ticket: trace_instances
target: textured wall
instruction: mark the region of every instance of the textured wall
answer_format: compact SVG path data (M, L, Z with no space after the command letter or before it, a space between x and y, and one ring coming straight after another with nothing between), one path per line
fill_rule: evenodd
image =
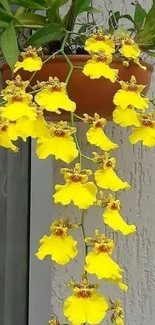
M138 231L136 235L126 238L120 235L115 234L106 229L105 232L113 237L116 243L116 248L114 256L125 271L125 281L128 282L129 290L126 294L122 294L115 286L102 283L102 291L108 298L109 294L114 298L123 298L126 315L126 324L139 325L153 325L155 317L155 175L154 170L155 162L155 149L144 149L140 144L132 148L128 141L127 131L115 126L111 121L107 127L107 132L120 146L118 150L113 154L116 156L119 169L119 175L130 182L132 186L132 190L118 193L118 197L122 200L123 213L129 222L133 222L137 225ZM32 253L31 260L31 275L32 273L31 286L32 292L30 301L31 305L32 320L30 320L30 325L39 325L46 324L47 320L47 309L49 293L48 285L50 285L50 281L48 269L49 267L48 261L44 261L43 264L37 263L34 254L37 247L37 242L42 234L48 231L51 220L61 216L71 216L73 220L79 221L81 216L78 209L72 207L64 207L57 205L53 206L51 216L51 179L52 167L51 159L45 162L41 161L36 161L36 156L32 155L32 169L34 176L32 179L32 216L31 249ZM53 263L51 267L51 302L52 310L55 314L60 315L60 320L65 322L62 313L62 305L64 298L70 294L70 290L67 289L67 283L73 274L78 280L83 270L83 248L81 232L77 229L74 233L79 243L79 254L77 259L73 261L66 267L58 267ZM91 208L88 212L86 216L87 235L91 235L94 229L98 227L100 230L104 231L104 227L101 219L101 211L95 208ZM78 124L78 132L81 142L82 151L89 155L91 146L87 146L83 125ZM120 9L129 13L133 9L127 0L112 0L114 9ZM58 162L53 162L53 187L56 182L62 183L63 179L59 172L60 167L65 165ZM155 96L154 88L155 82L153 77L150 95ZM105 2L102 0L95 0L95 5L100 6ZM147 1L144 0L140 2L148 8L151 0ZM107 6L111 10L110 1L106 0ZM91 167L86 161L84 167ZM105 19L104 15L101 15L100 19ZM40 294L43 298L41 303ZM40 221L44 218L45 222Z
M127 131L115 126L112 122L108 123L107 132L120 146L115 154L119 167L119 175L130 182L133 190L117 194L122 202L123 212L129 222L134 222L138 228L137 236L126 238L120 235L113 234L107 229L107 233L113 236L117 244L114 256L123 268L125 272L125 279L129 285L129 291L124 295L113 285L106 285L103 281L102 290L108 297L109 289L113 298L123 297L124 304L126 315L126 324L139 325L153 325L155 317L155 222L155 175L154 171L155 165L155 149L145 149L139 145L132 148L128 141ZM52 296L51 303L55 314L61 314L61 319L63 320L61 308L63 300L70 292L66 287L68 281L73 274L78 280L83 269L83 246L81 241L79 244L80 253L78 258L67 266L63 268L52 265ZM88 212L86 217L87 235L91 235L95 227L104 230L101 218L101 213L100 209L91 208ZM57 217L70 215L74 219L80 221L80 215L79 210L72 207L65 208L58 205L53 207L53 218ZM129 13L132 9L130 2L121 0L112 1L114 9L118 10L118 8ZM78 124L78 128L82 150L87 153L90 153L90 146L86 143L83 125ZM54 161L53 166L54 173L53 180L54 183L60 181L61 184L63 178L59 174L59 168L63 165ZM103 0L95 0L95 5L102 6L104 2ZM155 83L153 78L152 86L149 93L153 95ZM145 7L149 7L149 1L140 1ZM81 236L80 231L77 231L76 237L80 242ZM110 9L110 1L106 1L108 9ZM84 165L88 168L88 162Z

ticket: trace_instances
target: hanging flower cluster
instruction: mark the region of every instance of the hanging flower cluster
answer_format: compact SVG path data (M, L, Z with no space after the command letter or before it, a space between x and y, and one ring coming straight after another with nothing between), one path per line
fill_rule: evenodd
M132 188L126 180L121 179L117 170L116 160L110 151L118 149L118 144L112 141L106 131L107 120L96 112L92 117L87 112L82 116L75 115L76 103L70 99L67 90L68 83L74 67L68 56L70 70L65 82L60 80L56 76L52 76L46 81L38 81L34 87L30 86L36 72L41 69L44 63L39 55L41 49L29 47L21 55L21 60L16 63L14 72L23 69L30 72L34 72L29 81L23 81L18 74L13 80L7 82L6 88L2 92L3 103L0 108L0 145L17 152L16 141L20 138L25 142L28 137L36 138L36 153L39 159L46 159L50 155L66 164L73 163L72 167L64 167L59 170L65 181L61 184L56 184L52 200L57 204L67 205L72 204L78 208L77 217L82 213L81 219L75 224L71 222L69 218L62 218L54 220L50 228L50 234L41 238L36 256L40 261L49 256L51 260L60 265L65 265L78 255L77 241L69 234L77 228L81 228L83 235L83 242L86 253L81 274L83 274L81 284L71 281L69 285L73 291L72 295L65 300L63 307L65 317L74 325L78 325L86 323L93 325L98 324L105 318L107 313L111 312L111 321L117 325L124 325L124 313L119 300L115 302L106 299L98 290L98 286L90 283L89 279L90 275L95 275L97 279L115 284L123 291L127 291L128 287L123 280L123 268L111 257L115 247L113 239L107 237L103 232L96 229L93 237L86 233L84 219L86 210L94 205L100 209L103 223L107 226L125 236L135 234L136 226L126 222L122 216L120 200L111 193L105 195L100 189L116 192ZM91 79L106 78L113 83L117 82L120 86L114 97L113 101L116 107L113 113L113 121L122 127L133 127L129 139L133 145L140 141L144 145L150 147L155 146L155 119L152 112L145 113L149 106L149 99L143 95L144 85L139 85L133 75L129 81L119 80L119 71L113 67L113 58L117 51L122 58L124 66L129 66L132 61L143 69L147 68L140 63L140 48L130 36L115 37L104 34L100 28L95 34L91 35L85 44L85 50L89 52L91 57L82 69L83 73ZM87 126L86 137L89 144L94 146L101 152L93 152L91 157L86 156L81 150L77 136L74 121L75 116ZM47 122L44 117L45 111L61 115L62 109L71 113L71 123L64 121L60 118L60 122ZM86 159L94 164L94 169L84 169L82 159ZM52 319L48 325L59 325L58 319ZM60 52L64 53L64 42Z

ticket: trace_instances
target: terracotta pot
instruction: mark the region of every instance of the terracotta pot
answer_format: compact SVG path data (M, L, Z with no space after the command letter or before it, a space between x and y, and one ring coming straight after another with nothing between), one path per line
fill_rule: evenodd
M90 115L93 115L97 111L102 117L106 117L107 119L111 119L113 108L114 110L113 97L117 90L120 88L118 83L112 83L106 79L102 78L96 80L92 80L84 75L80 69L75 69L71 77L68 87L68 92L69 96L72 100L76 102L77 107L76 113L81 116L86 112ZM140 69L135 63L131 64L129 68L123 67L121 59L115 58L111 64L111 67L119 70L119 79L121 80L128 81L133 74L140 84L148 85L144 91L145 96L146 95L151 81L151 75L153 71L153 66L147 63L143 62L141 63L146 66L147 70ZM47 80L49 76L55 77L56 75L61 81L65 81L66 78L69 71L69 67L68 64L63 56L57 56L48 62L43 66L42 70L37 72L33 80L32 85L34 85L37 80L42 81ZM72 62L75 66L83 66L90 59L90 55L71 55L70 58ZM5 86L5 81L11 78L11 71L7 64L3 64L1 68L3 86ZM60 115L47 112L45 114L46 118L53 120L68 119L69 117L68 113L63 111L60 117ZM20 74L24 80L29 79L31 74L20 69Z

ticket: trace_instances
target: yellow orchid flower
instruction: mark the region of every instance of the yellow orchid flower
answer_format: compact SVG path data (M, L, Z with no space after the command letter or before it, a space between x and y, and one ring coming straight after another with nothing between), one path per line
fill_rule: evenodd
M39 52L42 50L40 49L32 48L30 45L29 47L25 49L25 51L21 53L22 61L17 61L14 68L14 72L16 72L20 69L22 68L24 70L32 72L35 71L41 70L43 63L42 64L42 59L39 57L37 52Z
M125 38L127 39L123 39L121 43L121 48L119 50L120 53L125 57L129 59L135 59L139 58L141 52L139 47L135 42L134 40L130 38Z
M92 182L86 182L88 181L88 177L92 174L91 170L81 170L80 164L76 164L74 169L68 169L62 168L60 173L64 174L64 177L66 181L66 185L56 185L55 188L56 192L53 197L54 197L55 204L56 203L60 203L63 205L69 205L72 201L74 205L79 207L81 209L88 209L96 200L97 189L94 183Z
M129 106L125 109L122 109L122 108L118 106L118 108L117 106L113 112L113 120L114 122L122 127L126 127L133 126L139 127L140 125L139 118L138 120L138 115L133 106Z
M95 180L98 186L105 189L109 189L113 191L117 191L123 189L130 189L131 187L128 183L121 180L117 175L114 170L116 162L116 159L114 158L109 158L109 155L110 154L106 153L102 156L98 155L95 153L94 161L97 162L101 163L101 167L99 169L95 171L94 176L95 174Z
M68 230L77 228L77 225L73 225L69 223L68 219L67 219L63 221L62 219L58 219L57 221L53 222L50 228L52 233L48 236L42 236L44 237L40 239L40 246L36 255L38 259L43 260L46 256L50 256L52 260L56 262L57 264L64 265L70 262L70 260L76 257L78 253L77 247L77 241L74 240L72 236L68 235Z
M109 195L109 197L107 201L106 208L103 214L103 219L104 223L110 227L115 231L119 231L124 235L134 234L136 231L136 226L132 224L133 225L129 225L124 221L119 212L120 210L120 201L115 199L112 195Z
M112 56L110 55L106 56L104 53L100 52L99 54L96 54L92 56L92 59L88 60L88 61L84 67L83 72L86 76L88 76L92 79L98 79L102 77L103 77L110 80L110 81L114 83L117 79L118 75L118 71L119 70L110 68L109 64L112 62Z
M93 243L94 246L92 251L88 253L85 259L86 264L85 266L85 270L90 274L94 274L96 275L98 279L110 279L117 283L122 282L122 273L123 271L117 263L112 259L110 255L111 255L114 249L114 244L113 240L108 238L104 235L100 235L98 230L96 230L95 233L95 237L93 238L87 238L85 239L86 243Z
M13 93L20 92L24 94L26 90L29 85L29 81L28 80L24 81L22 79L20 75L18 75L14 78L16 79L8 80L6 80L6 83L7 85L1 92L2 95L4 100L7 100L7 96Z
M155 120L153 116L153 112L151 112L149 113L144 115L139 114L140 127L136 128L133 129L131 134L129 137L131 144L135 144L140 141L141 141L144 146L150 147L154 147L155 145Z
M18 147L17 147L13 144L9 135L12 135L13 140L17 140L17 136L15 132L11 130L10 131L7 122L6 124L1 121L0 122L0 146L1 146L5 148L10 149L14 152L17 153L19 151ZM9 133L8 131L9 129Z
M97 291L97 285L89 284L87 279L83 279L82 283L81 284L77 284L73 282L70 283L70 285L73 289L73 295L70 296L65 300L63 309L64 315L73 325L80 325L86 323L93 325L98 324L105 318L108 307L107 301L103 295Z
M62 121L57 124L53 123L49 124L49 130L47 135L38 139L37 143L37 147L36 151L37 155L40 159L44 159L48 157L50 155L54 155L56 159L60 159L65 162L69 164L70 163L78 156L78 151L76 147L76 145L73 139L72 134L76 132L76 129L68 126L67 122Z
M105 151L109 151L110 150L115 149L119 146L118 145L110 140L104 132L104 128L107 122L106 119L102 118L96 113L95 113L93 118L92 118L86 114L85 113L86 118L83 119L84 122L87 123L91 124L91 126L87 132L86 135L87 139L89 143L96 146Z
M121 302L122 301L118 300L115 302L110 301L111 303L111 305L109 309L113 310L112 311L112 314L111 319L112 323L118 325L124 325L124 312L122 307L121 306Z
M106 54L104 55L110 55L115 52L115 44L113 40L111 39L111 35L106 35L104 34L102 29L98 29L97 33L95 34L93 34L86 40L84 49L90 53L93 52L99 53L98 52L102 51Z
M136 109L140 109L144 111L148 108L149 104L149 98L145 97L142 97L141 92L142 94L142 92L146 86L142 85L138 85L135 77L133 76L132 76L129 82L120 81L120 82L122 89L118 90L115 95L113 101L115 105L121 107L122 109L126 109L130 105L136 108Z
M15 121L20 118L23 117L27 117L32 120L35 120L36 118L36 109L35 105L32 104L32 97L30 94L16 93L15 94L11 94L7 96L7 103L2 107L0 107L1 111L1 117L4 118L5 118L11 121Z
M71 101L68 96L66 89L66 84L62 82L60 82L58 78L54 78L50 77L48 82L42 82L37 85L40 85L41 89L35 96L35 99L36 103L48 111L53 112L59 114L61 113L59 109L62 109L68 111L74 112L76 108L76 106L75 102Z
M16 76L16 78L15 79L11 81L7 80L7 85L5 89L1 92L3 98L6 102L4 106L0 107L1 113L1 117L7 119L11 121L15 121L22 117L27 117L32 120L36 120L36 108L32 101L33 98L31 94L26 93L25 91L29 84L29 82L27 81L23 81L20 76Z

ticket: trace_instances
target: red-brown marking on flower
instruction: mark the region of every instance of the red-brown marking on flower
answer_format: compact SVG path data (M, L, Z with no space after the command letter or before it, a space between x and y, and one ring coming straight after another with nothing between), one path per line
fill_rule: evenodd
M13 101L18 102L22 102L23 98L22 100L22 97L18 96L13 96L12 99Z
M124 43L126 45L133 45L133 40L127 39L129 40L125 40Z
M62 236L64 234L63 229L59 228L55 230L55 235L58 236Z
M34 53L28 52L29 53L24 53L24 55L28 58L34 58L35 57Z
M91 291L86 290L82 290L78 292L78 297L81 298L91 298Z
M152 127L153 126L153 122L149 120L145 120L141 123L146 127Z
M99 41L103 41L104 43L105 39L105 36L103 35L99 35L99 34L95 36L95 40Z
M80 175L76 175L74 174L73 176L72 174L70 178L72 182L79 182L83 179L82 178Z
M57 85L51 87L51 92L60 92L61 91L61 87Z
M129 92L130 91L136 92L138 90L138 86L136 85L129 85L128 88Z
M118 207L117 203L112 203L110 207L111 210L117 210L118 208Z
M65 131L63 130L55 130L55 132L54 132L57 137L64 137L65 135Z
M109 248L107 246L103 245L101 246L99 246L98 250L101 252L107 253L109 250Z
M96 128L102 128L102 122L98 121L95 125Z
M106 163L106 167L113 167L113 165L111 161L109 161Z
M1 131L4 132L6 132L8 128L7 125L5 125L1 127Z
M107 57L105 56L101 56L97 57L97 62L101 62L106 63L107 61Z

